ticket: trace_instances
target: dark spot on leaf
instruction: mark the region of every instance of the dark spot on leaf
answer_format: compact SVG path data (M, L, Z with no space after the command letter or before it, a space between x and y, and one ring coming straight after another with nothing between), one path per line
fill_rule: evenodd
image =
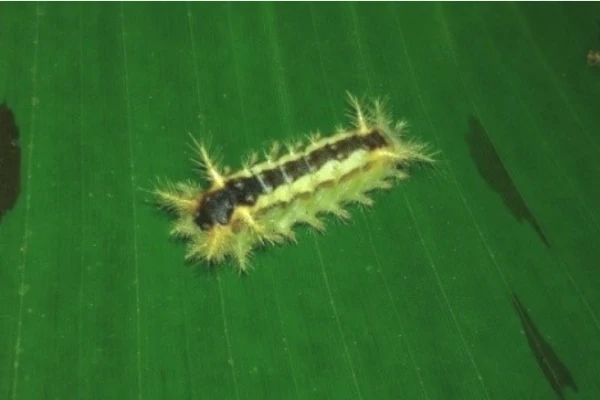
M550 345L545 340L543 336L534 324L525 308L515 293L513 293L513 304L519 316L529 346L540 367L551 386L560 399L564 399L564 389L569 386L577 393L578 388L570 372L566 366L559 358Z
M481 123L471 115L469 122L469 132L466 136L466 140L472 157L481 176L492 189L501 196L505 205L511 213L519 222L526 221L530 224L544 244L548 247L551 247L541 227L529 209L501 160Z
M5 213L13 208L18 198L20 191L20 170L21 150L19 146L19 130L16 124L13 112L4 102L0 106L0 223Z

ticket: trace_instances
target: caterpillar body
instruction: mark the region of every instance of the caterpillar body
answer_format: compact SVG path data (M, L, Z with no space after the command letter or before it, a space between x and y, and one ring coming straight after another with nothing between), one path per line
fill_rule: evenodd
M367 194L374 189L389 189L393 181L407 179L409 167L416 163L429 163L434 162L425 145L404 138L406 123L402 121L392 124L379 101L372 101L365 111L354 96L349 95L353 121L350 129L339 129L335 134L321 138L318 134L310 136L306 142L287 146L283 154L276 142L261 163L254 154L236 173L228 173L228 168L221 168L209 155L205 146L194 141L200 164L211 186L206 189L193 182L170 183L154 191L159 205L174 213L176 218L170 234L188 241L186 259L219 263L228 258L234 258L240 271L247 271L250 253L258 246L296 240L292 228L297 224L306 224L320 231L325 230L320 216L329 213L343 219L349 218L349 213L342 207L353 202L369 206L373 203Z

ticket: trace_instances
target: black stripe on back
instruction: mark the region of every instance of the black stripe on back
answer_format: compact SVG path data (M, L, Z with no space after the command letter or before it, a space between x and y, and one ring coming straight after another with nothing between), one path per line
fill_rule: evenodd
M250 206L254 205L260 196L273 191L280 186L286 183L284 172L292 182L308 174L313 170L318 170L329 161L336 160L340 161L348 158L351 154L360 149L364 149L370 151L387 146L388 142L380 131L376 129L365 135L353 135L344 139L321 147L304 156L268 170L264 170L259 173L260 177L256 176L246 177L229 180L224 188L206 195L200 204L195 217L195 221L201 229L206 230L217 223L225 226L229 221L236 205L245 205Z

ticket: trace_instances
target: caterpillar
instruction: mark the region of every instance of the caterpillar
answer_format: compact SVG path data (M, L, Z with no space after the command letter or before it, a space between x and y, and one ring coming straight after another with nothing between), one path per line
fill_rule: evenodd
M293 226L302 223L322 232L325 228L320 217L330 213L346 221L350 214L343 208L351 202L369 206L373 204L367 193L376 189L389 189L394 181L407 179L411 165L434 162L433 155L429 153L425 145L405 138L406 121L392 123L381 102L374 99L364 110L356 97L348 94L352 120L351 126L326 137L313 133L306 141L286 145L284 152L278 142L274 142L261 163L255 153L251 155L239 171L229 174L229 168L220 166L209 154L206 146L193 140L199 166L209 183L207 189L195 182L167 183L154 191L159 206L175 214L176 219L170 234L188 241L186 259L218 264L227 259L235 259L239 272L247 271L251 252L257 247L289 241L296 242Z

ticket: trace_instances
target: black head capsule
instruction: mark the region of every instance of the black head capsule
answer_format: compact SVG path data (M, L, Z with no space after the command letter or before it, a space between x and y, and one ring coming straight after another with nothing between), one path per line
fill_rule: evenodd
M225 188L205 195L197 211L194 221L202 230L206 231L216 224L224 225L228 224L230 220L235 207L236 201L235 195L229 189Z

